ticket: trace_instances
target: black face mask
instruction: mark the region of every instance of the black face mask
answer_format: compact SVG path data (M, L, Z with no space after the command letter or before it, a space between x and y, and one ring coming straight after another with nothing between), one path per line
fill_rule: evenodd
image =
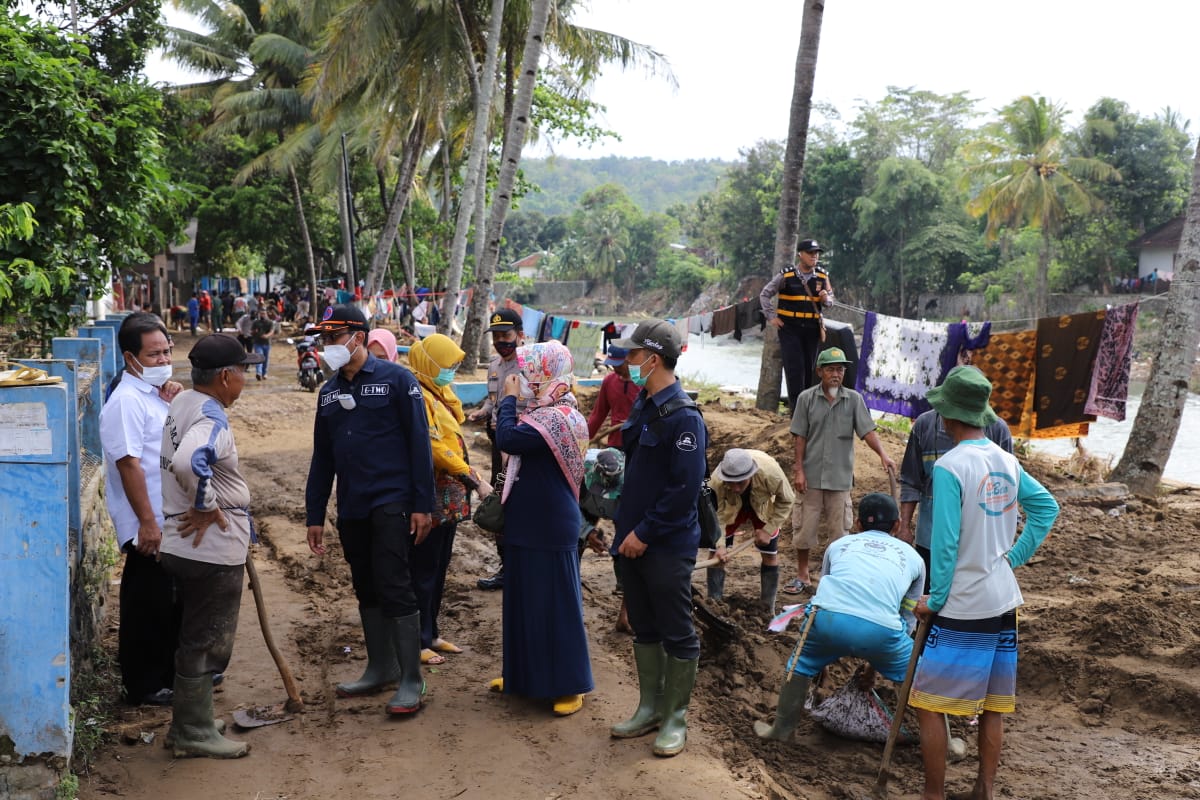
M511 342L503 341L501 342L495 342L494 347L498 354L505 358L510 355L517 349L517 342Z

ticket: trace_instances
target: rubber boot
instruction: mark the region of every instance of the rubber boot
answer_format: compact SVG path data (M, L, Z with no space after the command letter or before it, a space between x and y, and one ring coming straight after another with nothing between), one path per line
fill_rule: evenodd
M706 569L706 587L708 599L718 601L723 600L726 571L722 568L713 568L711 567Z
M378 607L360 608L360 615L367 653L367 665L362 675L358 680L336 685L335 689L338 697L351 697L372 694L379 691L387 684L397 681L400 676L400 670L393 641L388 631L386 620Z
M610 735L615 738L633 738L645 735L657 729L660 725L662 719L660 709L662 704L664 675L666 655L661 643L645 644L633 644L639 682L639 705L630 719L612 726Z
M759 721L754 722L754 730L759 738L783 741L789 741L793 736L801 710L807 697L810 681L810 677L792 674L790 680L785 680L780 691L774 725Z
M674 756L684 749L687 734L686 715L697 672L698 658L685 660L667 656L665 667L662 720L653 748L654 755L665 757Z
M167 749L173 749L175 742L175 726L173 720L163 740L163 747ZM218 733L222 734L226 731L227 725L223 719L217 718L214 721L214 726Z
M174 757L197 756L219 758L236 758L244 756L249 752L249 744L226 739L216 728L214 717L211 674L194 677L187 677L176 674L174 684L173 713L171 729L175 733L172 748Z
M779 582L779 565L773 566L762 565L760 569L760 599L769 616L773 617L775 613L775 608Z
M385 619L397 657L400 674L396 691L386 705L387 713L394 715L410 714L419 711L426 686L421 672L420 655L421 650L419 611L404 617Z

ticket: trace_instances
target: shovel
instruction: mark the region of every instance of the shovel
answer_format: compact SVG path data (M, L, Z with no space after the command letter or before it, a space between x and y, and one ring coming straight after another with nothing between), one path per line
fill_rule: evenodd
M893 717L872 797L876 800L887 800L888 794L887 785L889 778L888 771L896 742L903 723L903 717L906 710L917 664L931 625L931 618L926 618L919 622L904 681L898 693L897 709Z

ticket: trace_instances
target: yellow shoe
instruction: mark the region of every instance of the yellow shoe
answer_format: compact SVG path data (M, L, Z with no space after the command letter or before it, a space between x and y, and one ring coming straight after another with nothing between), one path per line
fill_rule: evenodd
M491 679L488 685L489 690L493 692L503 692L504 686L504 681L503 677Z
M559 697L555 701L553 707L554 715L561 716L568 716L577 712L582 708L584 695L582 694L576 694Z
M421 650L420 658L423 665L439 665L445 663L446 658L428 647Z

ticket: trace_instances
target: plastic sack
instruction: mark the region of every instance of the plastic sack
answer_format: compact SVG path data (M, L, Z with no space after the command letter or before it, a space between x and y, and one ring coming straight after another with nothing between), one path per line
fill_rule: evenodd
M870 742L885 743L888 737L893 715L873 690L864 690L859 687L859 675L855 674L831 695L811 710L811 716L829 732L845 738ZM902 726L897 739L897 743L916 743L919 737Z

